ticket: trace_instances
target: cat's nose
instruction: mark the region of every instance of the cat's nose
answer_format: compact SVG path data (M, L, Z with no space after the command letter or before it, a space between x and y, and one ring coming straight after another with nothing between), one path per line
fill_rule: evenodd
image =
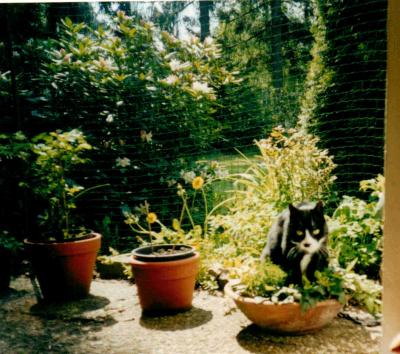
M302 245L306 248L310 247L312 245L309 243L305 243Z

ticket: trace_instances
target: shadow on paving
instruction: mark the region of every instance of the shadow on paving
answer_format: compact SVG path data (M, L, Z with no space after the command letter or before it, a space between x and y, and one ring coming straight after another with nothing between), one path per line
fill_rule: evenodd
M261 328L253 324L251 324L240 331L236 338L241 347L252 353L256 353L260 354L265 353L266 349L286 348L287 350L291 349L292 350L287 352L296 352L296 344L292 343L294 338L294 342L295 340L300 337L304 338L304 335L300 336L278 335ZM293 339L288 342L288 338Z
M251 324L233 305L231 301L221 296L214 296L206 292L196 291L194 301L194 307L188 311L168 316L159 316L154 317L142 313L138 300L132 295L137 293L134 285L124 281L106 281L95 279L92 287L93 295L81 300L64 303L37 303L30 281L25 276L13 280L11 290L5 295L0 295L0 354L51 354L55 353L82 354L110 353L115 354L149 354L153 353L200 354L264 353L273 354L343 354L352 353L379 354L380 326L376 326L376 332L371 332L375 327L368 328L343 318L335 318L330 325L312 335L296 336L283 336L273 335Z
M0 353L26 354L59 353L72 353L79 352L79 346L88 340L96 340L96 333L100 331L105 327L111 326L117 322L113 317L100 310L111 302L105 297L91 295L87 298L67 303L35 303L33 296L28 296L26 291L13 291L1 298L1 304L7 305L0 309L1 322L0 331Z
M31 307L30 312L33 315L48 319L66 319L70 320L77 316L83 315L86 312L94 311L103 308L109 304L110 300L104 297L99 296L89 295L88 297L74 301L58 302L50 302L42 301L36 304Z
M0 293L0 305L5 304L10 301L14 300L27 295L30 292L27 290L16 290L12 288L7 288L9 289L4 290L1 292Z
M201 309L201 308L194 307L189 310L184 312L178 313L171 313L169 314L157 312L151 313L143 313L140 322L141 326L150 329L169 331L176 331L189 329L197 327L202 325L210 321L213 317L212 312Z
M376 343L370 347L365 343L372 343L371 339L367 331L360 326L356 326L348 320L340 319L335 319L329 325L322 329L308 334L300 335L277 335L260 328L253 324L246 327L241 330L236 337L238 344L248 352L260 354L263 353L311 353L330 353L334 354L355 353L378 353Z

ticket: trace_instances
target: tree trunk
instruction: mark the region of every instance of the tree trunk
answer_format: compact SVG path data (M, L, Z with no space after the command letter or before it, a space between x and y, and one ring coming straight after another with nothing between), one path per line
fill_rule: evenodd
M211 11L213 5L213 1L199 1L200 13L200 40L203 41L208 36L210 36L210 9Z
M283 79L282 56L282 20L283 16L282 7L282 0L271 0L271 32L272 36L271 40L272 58L272 83L274 88L281 90L283 86Z

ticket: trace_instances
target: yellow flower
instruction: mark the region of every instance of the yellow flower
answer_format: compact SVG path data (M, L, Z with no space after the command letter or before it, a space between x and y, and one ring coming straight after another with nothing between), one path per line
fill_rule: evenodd
M271 137L276 138L280 138L282 137L282 133L276 130L275 130L271 132L270 135Z
M201 189L204 183L204 179L200 176L196 177L195 177L192 182L192 187L196 190Z
M180 223L178 219L174 218L173 221L172 226L175 231L179 231L181 228Z
M157 218L157 215L155 213L151 212L149 214L148 212L146 219L149 224L154 224L152 223L156 222Z

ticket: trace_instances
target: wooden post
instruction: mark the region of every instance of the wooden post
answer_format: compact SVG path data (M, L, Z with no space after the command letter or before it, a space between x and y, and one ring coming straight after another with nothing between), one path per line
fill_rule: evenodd
M383 295L383 336L381 353L390 353L389 346L395 335L400 332L400 88L400 0L388 0L388 18L387 83L386 123L385 136L386 145L385 164L385 174L386 182L385 186L384 233L383 281L384 290Z

